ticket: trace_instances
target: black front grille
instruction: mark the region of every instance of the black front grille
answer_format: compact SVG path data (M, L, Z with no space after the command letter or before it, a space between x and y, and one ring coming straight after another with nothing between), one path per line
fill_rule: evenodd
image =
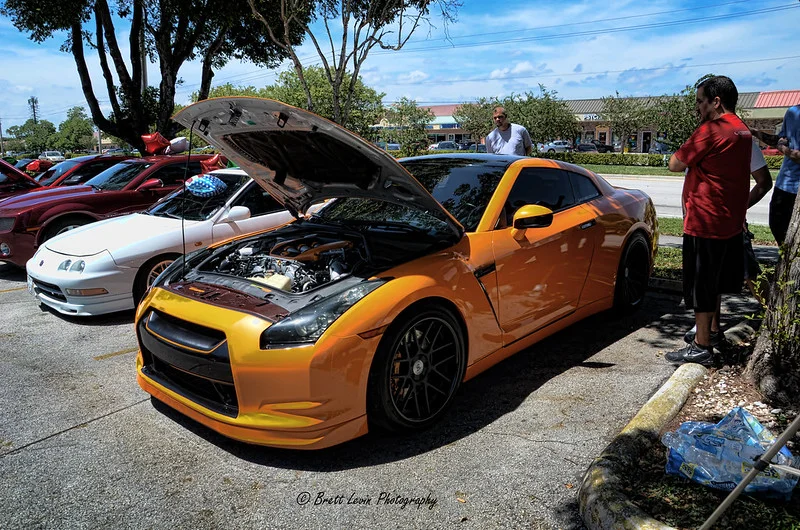
M66 302L66 297L58 286L48 283L32 278L32 280L34 287L39 293L59 301Z
M211 410L233 417L238 416L238 405L228 353L227 341L224 333L154 311L152 311L139 321L137 332L144 362L143 373L164 386Z

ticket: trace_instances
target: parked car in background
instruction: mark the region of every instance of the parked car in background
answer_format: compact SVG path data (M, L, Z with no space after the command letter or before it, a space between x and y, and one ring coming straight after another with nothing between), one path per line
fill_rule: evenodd
M776 148L769 146L765 146L762 150L762 154L765 156L774 156L783 155L783 153Z
M597 147L594 143L581 143L576 146L575 151L580 152L599 152L598 148Z
M83 184L101 172L122 161L132 157L131 156L87 155L87 156L72 158L59 163L51 167L38 175L35 180L43 186L50 187Z
M484 144L472 144L468 149L468 151L473 152L482 153L486 153L486 145Z
M441 141L430 146L429 149L434 151L439 150L458 150L457 144L453 141Z
M36 159L28 158L20 158L22 159L17 159L15 163L14 164L15 167L23 171L24 171L25 167L31 162L35 160Z
M199 133L286 206L302 214L316 201L336 197L316 214L277 229L240 237L191 254L183 265L176 262L159 276L137 308L135 326L139 348L136 363L137 383L155 399L223 435L250 443L295 449L318 449L345 442L378 427L395 432L416 432L434 425L458 396L462 383L511 355L589 315L614 307L628 311L642 305L657 246L656 213L651 199L643 191L615 188L599 176L573 164L527 157L458 153L396 159L345 129L311 113L274 101L252 98L220 98L200 102L182 109L173 119L185 126L201 122L210 124ZM218 118L227 115L248 117L237 121Z
M601 140L593 139L588 142L595 145L597 151L601 153L612 152L616 151L612 145L605 144L600 141Z
M569 141L563 140L555 140L543 145L541 151L546 152L567 152L572 150L572 145Z
M658 141L654 141L650 147L648 153L651 154L655 154L670 155L674 152L666 143Z
M29 191L43 188L34 179L21 170L15 167L4 160L0 159L0 200L16 195L29 192ZM0 228L3 224L0 220Z
M210 173L225 185L217 195L199 197L192 187L177 190L145 211L104 220L81 227L46 241L26 264L32 292L40 302L64 314L81 316L96 315L134 308L156 277L184 252L184 240L188 250L193 251L234 236L263 230L293 221L294 217L270 195L239 169L225 169Z
M143 210L180 186L185 176L191 176L202 173L201 160L211 159L211 155L178 155L134 158L120 162L103 171L82 185L57 187L10 197L0 203L0 260L22 267L44 241L64 232L98 220Z
M52 162L61 162L65 160L64 156L61 152L57 151L44 151L39 155L39 159L44 159L48 160Z

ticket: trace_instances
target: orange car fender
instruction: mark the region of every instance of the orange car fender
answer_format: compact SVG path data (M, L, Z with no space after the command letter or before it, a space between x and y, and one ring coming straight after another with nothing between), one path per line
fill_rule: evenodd
M316 349L330 356L331 374L349 374L339 383L359 387L357 391L359 401L365 402L368 377L373 360L386 331L406 311L414 311L418 305L427 302L437 302L455 310L457 318L463 323L468 347L468 365L502 347L502 334L488 300L467 264L459 259L445 260L445 267L439 259L434 274L425 274L425 265L418 262L419 274L404 274L391 280L368 295L351 308L330 327L317 343ZM351 342L354 336L360 337L359 347L350 347L346 350L335 347L334 342L341 341Z

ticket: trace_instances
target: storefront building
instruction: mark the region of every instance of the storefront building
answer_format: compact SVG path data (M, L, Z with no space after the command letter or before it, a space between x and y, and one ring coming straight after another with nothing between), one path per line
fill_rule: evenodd
M750 92L739 93L737 111L751 127L771 133L776 132L788 107L800 104L800 90L788 91ZM585 143L595 140L614 146L617 152L622 151L622 141L608 122L601 119L602 99L565 100L578 122L578 137L571 139L574 143ZM428 138L431 143L442 141L467 142L471 141L469 133L460 128L453 114L460 104L428 106L435 118L427 126ZM651 125L641 129L628 138L628 153L647 153L665 139L664 134ZM657 97L637 97L641 104L647 106L655 104ZM392 129L391 124L383 122L377 128Z

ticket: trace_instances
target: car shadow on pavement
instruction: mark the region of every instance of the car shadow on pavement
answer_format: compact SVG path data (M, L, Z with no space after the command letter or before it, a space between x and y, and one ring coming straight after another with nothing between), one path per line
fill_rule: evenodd
M135 318L135 309L116 312L93 316L74 316L63 314L48 306L40 304L40 310L51 314L71 324L86 326L115 326L125 324L129 324L133 325Z
M26 282L27 275L25 269L6 262L0 262L0 280Z
M424 431L408 435L376 432L334 447L317 451L301 451L254 446L228 439L153 399L152 404L167 417L229 453L255 464L296 470L337 471L376 465L405 459L448 445L477 432L518 407L534 392L551 379L574 367L602 370L615 364L587 360L600 351L644 327L660 330L652 347L658 347L662 342L674 346L676 338L684 332L691 316L685 313L679 296L654 295L649 297L639 312L619 318L608 312L589 317L503 361L463 385L445 416L434 426Z

